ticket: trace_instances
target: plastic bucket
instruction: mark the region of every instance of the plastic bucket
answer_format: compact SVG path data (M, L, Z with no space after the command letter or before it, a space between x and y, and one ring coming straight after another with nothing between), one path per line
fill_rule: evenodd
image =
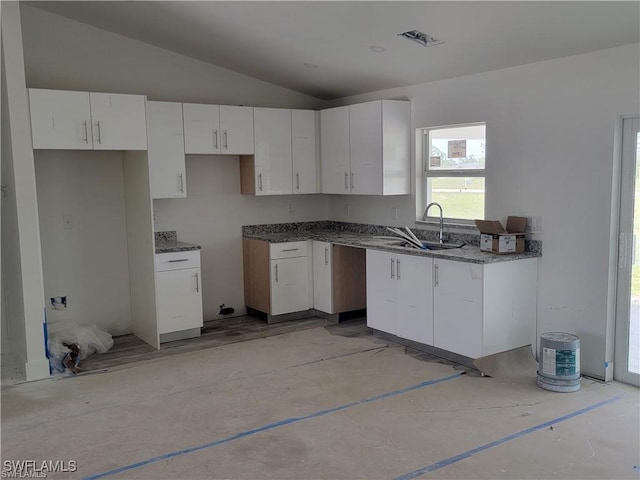
M537 385L544 389L557 392L574 392L580 390L580 348L579 337L573 334L557 332L548 332L542 334L540 338L540 346L538 360Z

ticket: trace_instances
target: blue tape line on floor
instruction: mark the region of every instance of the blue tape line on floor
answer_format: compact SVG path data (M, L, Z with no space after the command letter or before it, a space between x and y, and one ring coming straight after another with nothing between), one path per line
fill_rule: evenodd
M500 439L472 449L460 454L432 464L401 476L395 478L394 480L410 480L418 477L422 475L445 467L472 456L475 454L501 444L539 430L543 429L572 418L609 404L622 398L618 396L597 403L574 412L507 436Z
M318 417L333 413L355 406L389 398L422 388L458 378L464 373L462 371L455 374L433 380L429 380L401 389L331 408L322 410L300 417L292 417L260 427L242 432L226 438L176 451L168 453L105 472L96 474L83 479L85 480L95 480L145 466L171 458L191 453L197 451L213 447L252 435L283 426Z

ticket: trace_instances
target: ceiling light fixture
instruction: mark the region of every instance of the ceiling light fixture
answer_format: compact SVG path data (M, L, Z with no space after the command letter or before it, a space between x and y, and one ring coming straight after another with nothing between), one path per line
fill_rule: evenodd
M398 34L396 35L406 38L415 42L425 47L433 46L444 43L444 42L424 33L417 30L413 30Z
M381 46L373 45L371 46L369 46L369 50L375 53L381 53L385 51L385 48Z
M308 68L313 69L318 68L318 65L311 63L304 63L304 66Z

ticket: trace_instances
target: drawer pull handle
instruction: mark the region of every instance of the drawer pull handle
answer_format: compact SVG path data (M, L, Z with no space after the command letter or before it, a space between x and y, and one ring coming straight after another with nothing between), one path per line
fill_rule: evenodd
M172 263L183 262L190 260L188 259L176 259L174 260L169 260L168 263Z
M289 248L291 249L286 249L280 250L283 252L288 252L297 251L300 249L298 248Z

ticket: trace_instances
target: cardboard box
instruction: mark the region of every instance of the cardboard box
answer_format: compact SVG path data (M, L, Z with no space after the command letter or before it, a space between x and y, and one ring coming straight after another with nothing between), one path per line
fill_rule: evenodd
M507 220L507 225L505 229L499 221L475 220L475 223L481 234L480 247L481 251L485 251L498 254L511 254L524 252L525 246L525 233L527 220L526 217L521 217L509 216Z

